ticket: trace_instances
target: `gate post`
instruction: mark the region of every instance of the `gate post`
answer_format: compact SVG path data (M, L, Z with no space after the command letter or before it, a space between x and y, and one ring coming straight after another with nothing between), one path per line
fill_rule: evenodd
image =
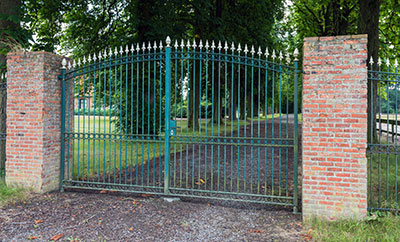
M367 139L367 35L306 38L304 42L303 77L303 134L302 138L303 152L303 161L302 205L303 219L308 219L315 216L329 219L350 218L362 218L366 216L367 210L367 161L366 157Z
M169 162L170 154L169 156L170 146L170 115L171 93L171 49L170 45L171 41L169 35L166 40L166 62L165 78L166 82L166 99L165 103L166 107L165 112L165 149L165 153L164 176L164 193L167 194L169 193Z
M7 57L8 76L7 83L7 118L6 183L9 185L19 185L23 187L30 187L36 192L45 192L59 189L61 140L60 138L61 130L61 81L57 77L60 72L61 62L63 57L51 53L43 52L23 52L9 53Z

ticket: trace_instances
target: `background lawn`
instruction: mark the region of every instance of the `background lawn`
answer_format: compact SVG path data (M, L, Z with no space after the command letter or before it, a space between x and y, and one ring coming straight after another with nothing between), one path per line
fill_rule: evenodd
M5 205L9 203L13 203L24 200L27 196L28 195L28 191L25 189L17 187L13 187L7 186L6 185L4 181L0 179L0 208Z
M158 136L146 137L139 141L129 140L129 136L122 135L116 137L122 137L113 140L107 139L99 140L79 139L71 140L66 149L66 155L71 157L67 166L71 167L68 173L68 177L72 176L71 171L74 171L73 178L95 176L99 174L106 174L117 171L120 169L126 169L164 155L164 133L160 133ZM203 119L200 121L201 129L188 128L187 119L181 120L177 119L177 135L202 136L206 136L216 135L224 136L225 132L228 134L237 130L245 125L245 120L236 121L222 120L219 126L215 123L213 129L211 122ZM96 133L115 134L116 132L114 122L117 118L106 116L87 116L75 115L74 120L74 132L79 133ZM171 152L179 152L186 149L186 145L176 144L171 144ZM274 122L277 126L279 122L279 114L274 114ZM254 125L257 125L258 120L264 121L266 117L254 118ZM282 114L281 118L282 125L286 125L286 115ZM272 115L268 115L267 120L272 119ZM72 146L74 147L73 154L67 153L72 151ZM246 125L251 123L249 118ZM301 120L301 115L299 114L299 123Z
M345 241L360 242L394 242L399 241L400 235L400 217L389 214L372 213L365 221L348 220L330 221L326 221L315 219L306 223L306 227L310 229L305 237L305 241L311 241L332 242L341 242Z

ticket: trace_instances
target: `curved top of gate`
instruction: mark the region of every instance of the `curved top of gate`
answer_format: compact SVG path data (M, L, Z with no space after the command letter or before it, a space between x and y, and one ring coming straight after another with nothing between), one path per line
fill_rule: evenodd
M67 61L63 58L62 68L67 70L65 74L67 79L76 74L81 75L104 68L112 67L139 62L159 60L160 61L164 60L167 48L171 48L171 60L196 60L222 62L238 64L257 67L263 69L270 69L276 72L285 72L293 70L296 68L292 63L292 58L294 63L298 62L298 57L299 53L297 47L294 51L292 55L288 52L284 54L280 50L278 54L275 50L270 51L267 47L263 52L260 46L256 49L254 46L248 47L246 43L243 48L240 43L236 45L232 42L229 47L227 40L222 45L221 41L216 42L207 40L204 42L201 40L197 43L195 39L191 42L190 40L185 41L181 39L180 43L175 39L173 46L169 37L167 36L164 47L161 40L158 45L155 40L153 46L151 42L133 45L135 44L128 45L108 49L72 61Z

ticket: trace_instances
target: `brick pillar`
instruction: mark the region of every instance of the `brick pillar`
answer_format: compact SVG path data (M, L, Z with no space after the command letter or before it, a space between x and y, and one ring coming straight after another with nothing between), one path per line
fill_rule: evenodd
M304 220L315 216L331 219L346 218L363 218L367 212L367 161L366 157L367 135L367 35L307 38L304 42L303 77L303 159L302 211Z
M60 134L61 112L61 82L57 77L60 71L62 57L57 55L45 52L18 52L14 53L9 53L7 57L8 74L7 83L7 119L6 184L16 184L25 187L32 187L35 192L44 192L59 189L60 159Z

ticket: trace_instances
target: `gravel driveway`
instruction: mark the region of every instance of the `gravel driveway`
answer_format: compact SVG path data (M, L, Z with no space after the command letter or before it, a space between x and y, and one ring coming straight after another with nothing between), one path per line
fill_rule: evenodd
M98 193L66 192L64 193L52 193L31 198L29 202L3 207L0 211L0 241L50 241L53 236L59 235L59 241L218 241L302 241L303 229L301 225L300 215L294 215L291 210L280 207L267 207L263 205L256 205L239 203L187 200L168 202L159 197L137 196L118 193Z

